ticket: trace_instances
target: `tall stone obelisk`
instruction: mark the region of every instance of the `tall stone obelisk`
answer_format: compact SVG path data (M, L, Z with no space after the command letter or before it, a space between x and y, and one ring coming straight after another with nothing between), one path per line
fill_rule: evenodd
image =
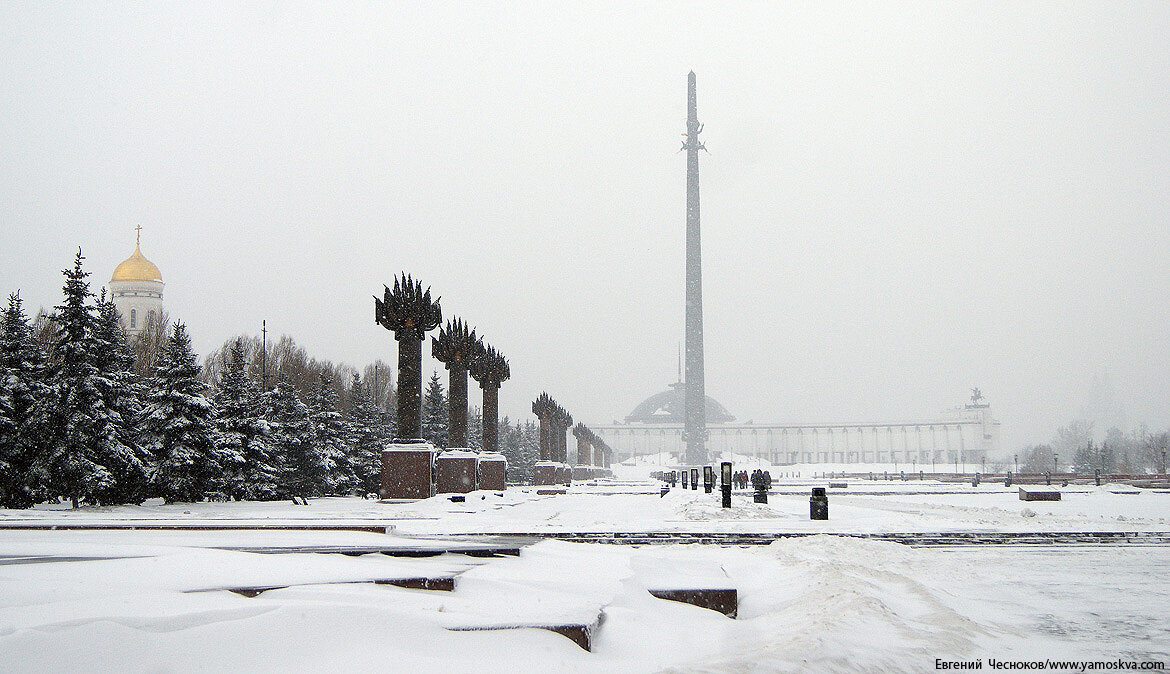
M686 463L693 465L701 465L707 462L705 416L702 292L698 151L704 148L698 137L703 127L697 120L696 75L692 70L688 75L688 103L687 136L683 146L687 153L686 257L685 368L684 435L686 446Z

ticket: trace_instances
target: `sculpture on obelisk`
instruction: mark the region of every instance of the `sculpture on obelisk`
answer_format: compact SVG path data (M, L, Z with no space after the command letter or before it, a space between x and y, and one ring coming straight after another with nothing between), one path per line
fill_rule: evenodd
M701 263L699 180L698 171L698 150L705 149L698 137L704 126L697 119L696 79L693 71L688 74L688 102L687 137L682 147L687 153L686 256L685 361L684 436L686 445L685 462L691 465L701 465L707 462L706 442L705 395L703 344L702 284Z

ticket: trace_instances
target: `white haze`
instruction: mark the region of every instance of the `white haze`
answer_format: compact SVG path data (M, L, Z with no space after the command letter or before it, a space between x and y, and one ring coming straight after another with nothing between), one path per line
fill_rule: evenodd
M1085 414L1103 424L1170 426L1170 226L1170 5L1163 3L366 3L9 3L0 7L0 291L20 290L31 310L59 302L62 270L80 245L99 285L132 250L135 225L143 225L143 252L163 270L169 313L187 322L201 354L267 320L270 331L290 334L314 356L362 365L378 357L394 363L396 342L373 322L372 296L404 269L440 293L445 315L464 317L510 358L514 377L501 389L501 414L527 415L529 401L545 388L581 421L610 422L674 379L683 322L684 129L686 72L695 69L707 154L701 155L707 390L743 421L897 420L932 415L981 387L1003 424L1004 450L1049 438L1056 427Z

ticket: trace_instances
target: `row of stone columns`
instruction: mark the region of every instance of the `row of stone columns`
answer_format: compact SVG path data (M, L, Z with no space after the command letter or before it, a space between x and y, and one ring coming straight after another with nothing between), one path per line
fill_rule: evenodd
M534 469L534 484L542 485L569 484L572 478L572 470L567 461L567 432L573 423L572 416L544 391L532 404L532 410L539 420L539 460Z
M532 404L533 413L538 417L540 424L540 460L534 469L534 482L538 485L548 485L568 483L573 479L590 479L607 475L613 451L604 441L582 423L573 426L572 416L544 391ZM577 441L577 453L576 466L568 466L566 434L570 426Z
M507 360L492 347L486 344L460 319L449 321L438 337L432 339L432 355L449 370L449 433L451 448L446 455L439 455L435 447L421 438L421 344L427 333L442 324L442 312L438 299L432 300L430 289L403 273L394 283L393 289L386 287L383 298L375 298L375 322L393 332L398 343L397 438L382 451L382 498L428 498L436 492L465 492L480 488L501 490L505 488L506 464L498 451L498 388L511 376ZM467 449L467 378L469 374L480 384L483 396L483 454L479 456Z
M577 465L593 466L593 453L592 449L595 441L599 438L583 424L579 423L573 428L573 433L577 441Z
M573 429L573 433L577 440L577 465L609 468L612 457L612 450L608 444L583 424L578 423Z
M603 440L583 424L579 423L573 429L573 433L577 440L577 458L573 473L574 479L589 479L604 476L609 474L608 468L612 451Z
M606 469L610 469L612 464L613 450L607 443L598 436L593 435L593 465L600 468Z
M572 416L551 398L545 391L532 403L532 410L539 420L539 460L546 462L567 463L567 441L566 434L573 422Z

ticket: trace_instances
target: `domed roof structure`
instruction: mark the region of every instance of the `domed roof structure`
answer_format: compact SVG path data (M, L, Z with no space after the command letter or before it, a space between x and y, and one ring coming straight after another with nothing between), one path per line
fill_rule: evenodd
M161 274L157 266L143 256L137 243L132 255L117 266L112 274L111 282L140 282L145 281L162 282Z
M684 420L685 392L685 384L678 382L671 385L671 389L651 396L638 405L624 420L628 422L666 424L682 424ZM709 396L705 396L705 414L707 423L728 423L736 419L721 404Z

